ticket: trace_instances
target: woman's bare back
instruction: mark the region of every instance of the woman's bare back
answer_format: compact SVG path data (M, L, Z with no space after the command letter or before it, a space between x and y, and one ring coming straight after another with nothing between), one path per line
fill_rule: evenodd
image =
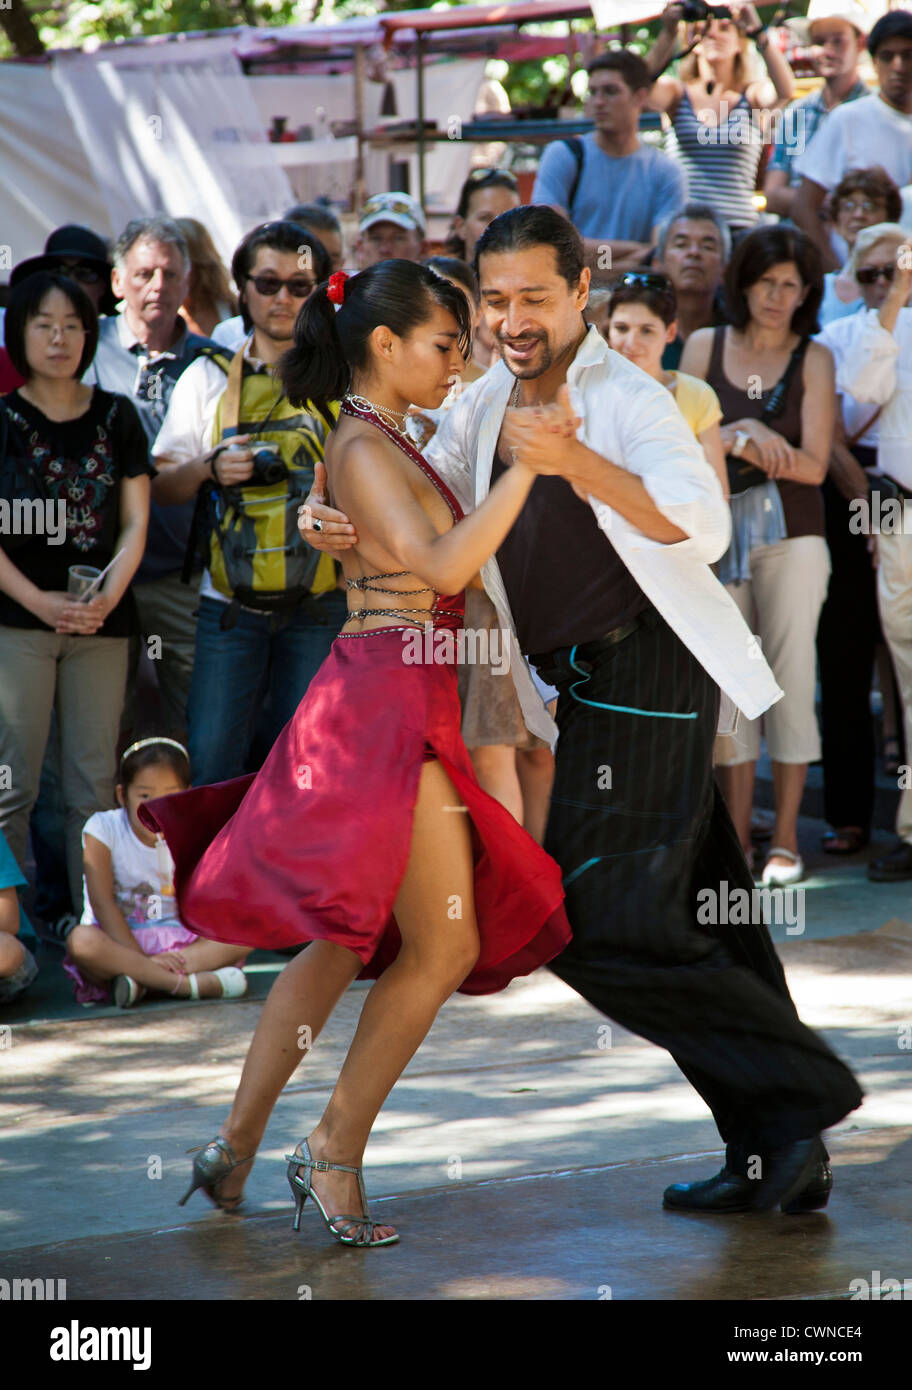
M361 440L382 451L390 464L394 466L439 536L453 526L453 515L443 497L415 463L375 426L355 417L341 415L327 447L325 458L329 494L328 505L343 510L357 530L358 544L339 556L345 580L367 580L371 588L349 588L348 603L352 615L343 626L343 631L368 631L383 627L422 625L429 620L436 594L419 575L403 570L401 560L377 539L369 510L347 465L353 447ZM353 616L373 609L382 610L375 619ZM403 596L399 606L395 595ZM391 610L402 616L390 617Z

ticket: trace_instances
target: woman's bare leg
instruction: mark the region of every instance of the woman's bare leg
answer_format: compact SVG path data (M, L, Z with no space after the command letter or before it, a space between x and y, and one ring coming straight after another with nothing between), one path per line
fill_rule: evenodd
M482 745L468 750L480 787L507 809L520 824L523 820L523 796L516 763L515 750L512 746L498 745Z
M363 1007L359 1024L332 1096L320 1122L308 1137L312 1156L360 1168L371 1127L389 1092L426 1036L443 1002L466 979L478 957L479 942L474 907L473 857L467 813L440 763L424 765L415 812L409 861L394 908L402 939L401 953L373 987ZM329 1215L361 1213L361 1200L355 1175L322 1171L312 1183ZM375 1240L393 1233L393 1227L376 1227ZM354 1228L346 1233L356 1239L363 1228Z
M362 961L352 952L331 942L312 942L284 967L267 998L246 1058L232 1108L220 1132L229 1143L238 1159L256 1152L279 1094L322 1030L336 1004L362 968ZM224 1201L240 1196L252 1164L243 1163L219 1183L219 1195Z
M523 823L526 830L539 845L543 844L549 809L550 798L554 777L554 756L550 748L515 749L516 768L522 792L524 814Z

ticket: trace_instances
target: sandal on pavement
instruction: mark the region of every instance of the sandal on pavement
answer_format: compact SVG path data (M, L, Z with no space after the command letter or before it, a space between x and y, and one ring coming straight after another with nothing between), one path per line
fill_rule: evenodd
M340 1244L361 1248L390 1245L399 1242L399 1233L377 1240L372 1239L376 1226L388 1224L371 1221L362 1174L362 1168L312 1159L307 1140L301 1140L304 1154L284 1155L289 1164L287 1175L295 1201L294 1231L299 1231L301 1214L306 1197L312 1196L329 1231ZM361 1197L362 1215L337 1215L330 1217L312 1186L310 1174L314 1171L326 1172L332 1170L356 1174ZM353 1228L360 1231L360 1235L352 1236L347 1233ZM302 1179L298 1172L303 1167L307 1172ZM337 1229L336 1223L341 1223L341 1229Z
M804 877L805 869L801 856L783 847L771 847L767 856L767 860L762 873L762 881L763 885L780 886L788 886L799 881ZM775 857L781 857L790 861L790 866L772 865L770 861Z
M220 1182L237 1167L253 1158L254 1154L240 1160L235 1159L232 1148L224 1138L218 1136L207 1145L186 1151L200 1155L194 1159L191 1184L188 1190L177 1204L183 1206L197 1188L201 1188L213 1203L224 1211L234 1211L243 1201L243 1195L228 1199L220 1200L217 1190Z
M212 972L220 981L222 992L220 998L237 998L242 997L247 993L248 985L247 978L243 970L238 967L223 967ZM186 975L190 988L190 998L196 1000L200 999L198 976L197 972ZM185 976L185 972L178 972L178 979L171 994L176 996L181 981Z

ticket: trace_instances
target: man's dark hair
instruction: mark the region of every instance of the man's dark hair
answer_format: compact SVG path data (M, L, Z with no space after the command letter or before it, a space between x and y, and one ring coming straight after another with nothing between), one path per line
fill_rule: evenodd
M792 314L791 330L803 337L819 331L818 312L823 294L823 275L820 253L809 237L798 229L780 225L761 226L743 237L736 246L725 277L725 292L730 321L735 328L744 329L750 320L750 312L745 292L771 267L788 262L795 264L808 293Z
M876 56L878 48L887 40L898 37L912 40L912 12L905 10L893 10L882 16L874 25L868 37L867 46L872 57Z
M283 216L283 220L295 222L312 230L332 232L342 235L342 227L338 216L330 209L318 203L305 203L295 205L287 210Z
M597 71L612 71L618 73L631 91L636 92L652 86L654 80L650 73L646 63L642 57L626 49L618 49L602 54L590 63L586 70L590 78Z
M245 329L249 332L252 322L243 292L260 247L265 247L282 252L288 252L299 255L307 247L310 251L310 268L318 285L331 274L331 259L320 241L297 223L286 219L262 224L253 229L239 244L232 258L231 272L240 297L240 307Z
M28 276L13 288L9 299L4 323L5 343L11 362L20 375L27 380L33 376L33 370L28 362L25 349L25 334L28 322L37 316L45 299L51 291L58 289L69 299L85 330L82 353L73 376L77 379L81 378L94 358L98 339L98 317L93 303L80 285L65 275L48 271L40 271Z
M474 272L467 262L457 257L440 255L427 258L421 263L449 280L457 282L465 287L475 305L479 304L478 282Z
M539 246L549 246L554 250L558 272L572 289L578 285L584 264L584 246L580 234L568 219L551 207L537 204L520 206L501 214L490 222L476 244L473 268L480 284L479 258L485 254L501 254L525 250Z

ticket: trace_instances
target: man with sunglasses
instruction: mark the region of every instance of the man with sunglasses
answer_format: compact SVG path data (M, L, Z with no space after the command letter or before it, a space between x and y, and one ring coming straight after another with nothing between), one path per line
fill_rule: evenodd
M912 11L894 10L882 16L872 28L867 43L877 72L879 92L836 108L817 131L804 153L796 158L793 167L801 177L792 212L793 219L819 245L826 270L838 268L838 259L830 244L827 227L821 222L820 211L828 191L836 187L849 170L879 165L901 189L912 182Z
M152 452L158 472L153 495L158 503L192 505L205 484L215 485L217 506L245 508L245 517L271 516L269 548L276 555L289 531L288 498L294 485L303 497L313 478L314 463L322 459L326 428L319 419L291 407L270 369L293 344L294 319L307 296L330 272L330 257L320 242L292 221L263 223L241 240L231 264L247 335L240 352L200 357L179 380ZM334 566L326 561L305 595L276 600L271 611L252 595L242 602L227 580L229 572L221 543L213 533L201 588L193 676L188 707L188 742L195 785L216 783L249 771L293 713L347 615L345 593L337 589ZM261 485L254 449L268 447L292 473L271 493ZM246 548L257 564L269 563L252 520L240 523ZM254 743L258 710L261 737Z

